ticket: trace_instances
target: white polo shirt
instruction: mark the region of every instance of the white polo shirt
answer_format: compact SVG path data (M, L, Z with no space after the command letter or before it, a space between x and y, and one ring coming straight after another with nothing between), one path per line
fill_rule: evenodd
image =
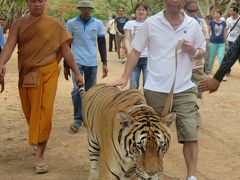
M169 93L173 82L175 70L175 46L177 45L178 41L184 39L191 42L195 48L202 48L205 52L205 40L202 32L200 27L198 23L195 19L189 17L183 11L184 19L182 23L177 30L174 30L164 16L164 10L159 13L147 19L138 32L135 37L132 44L133 48L139 52L142 52L147 46L148 50L148 62L147 66L148 70L148 74L146 82L144 88L149 90L166 93ZM191 80L192 70L193 66L190 55L179 50L178 53L178 63L176 81L174 93L182 92L195 86L195 85Z

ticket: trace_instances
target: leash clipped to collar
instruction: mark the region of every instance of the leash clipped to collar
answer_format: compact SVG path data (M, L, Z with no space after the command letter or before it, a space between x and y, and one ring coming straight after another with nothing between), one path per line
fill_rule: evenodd
M176 75L177 70L178 54L178 50L181 49L182 45L185 40L183 39L184 40L179 40L175 48L175 71L174 78L170 92L168 95L166 102L164 106L164 108L161 114L162 117L166 115L167 114L172 111L173 97L173 92L175 87Z

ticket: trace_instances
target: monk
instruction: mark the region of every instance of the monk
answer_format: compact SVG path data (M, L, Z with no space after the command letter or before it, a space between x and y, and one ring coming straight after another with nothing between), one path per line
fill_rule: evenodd
M48 167L43 157L50 134L51 129L54 101L56 93L59 70L58 65L60 60L63 56L67 63L73 71L76 76L76 81L77 85L82 85L84 82L75 62L74 58L71 52L70 45L73 39L60 23L45 14L44 11L47 0L27 0L27 4L29 9L29 15L19 18L12 24L7 41L0 57L0 83L2 91L4 90L5 65L10 58L17 43L18 45L18 58L19 80L18 87L23 111L29 126L29 144L36 146L36 173L43 173L48 172Z

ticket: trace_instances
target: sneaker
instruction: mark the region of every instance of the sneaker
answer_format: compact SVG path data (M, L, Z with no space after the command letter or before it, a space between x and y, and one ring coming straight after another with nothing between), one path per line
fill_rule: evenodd
M227 78L226 75L223 79L223 81L227 81Z
M71 124L70 127L71 132L74 133L78 133L79 129L78 127L74 126L74 124Z
M186 179L187 180L197 180L197 177L193 176L191 176Z

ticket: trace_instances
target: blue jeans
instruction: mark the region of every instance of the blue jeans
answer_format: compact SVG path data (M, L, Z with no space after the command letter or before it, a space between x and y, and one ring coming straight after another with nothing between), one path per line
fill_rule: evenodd
M141 71L142 71L143 77L143 87L144 85L146 80L147 74L147 57L141 57L138 62L135 68L131 73L130 80L130 89L138 89L139 87L139 80Z
M71 93L73 106L74 110L74 125L77 129L78 128L82 125L83 120L82 115L82 100L79 93L79 89L77 85L76 84L75 77L74 73L72 73L73 89ZM84 87L86 91L96 84L97 74L97 66L86 66L78 65L79 70L82 76L84 77L85 83Z

